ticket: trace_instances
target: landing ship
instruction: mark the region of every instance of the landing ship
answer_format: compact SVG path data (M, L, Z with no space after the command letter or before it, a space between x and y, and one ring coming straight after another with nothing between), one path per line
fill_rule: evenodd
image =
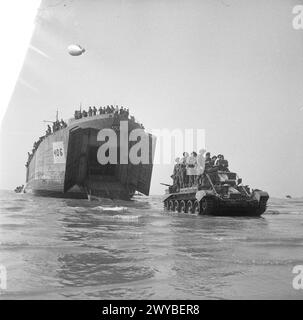
M48 196L72 198L89 198L93 196L103 198L122 199L129 200L137 191L148 196L150 187L153 164L153 137L145 132L149 141L149 161L146 165L142 163L134 164L128 161L128 163L104 164L99 164L97 155L99 147L105 142L98 141L98 133L103 129L113 129L117 135L117 145L113 146L116 150L118 160L121 152L120 122L124 121L128 131L122 134L127 137L132 130L137 129L144 130L142 124L137 123L134 117L130 117L126 114L120 115L118 111L70 119L64 126L40 138L38 146L29 157L27 164L26 177L25 192L43 196ZM127 149L134 145L134 141L127 141Z

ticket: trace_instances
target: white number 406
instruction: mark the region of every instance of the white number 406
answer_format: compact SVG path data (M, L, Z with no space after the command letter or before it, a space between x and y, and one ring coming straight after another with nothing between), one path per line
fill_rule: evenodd
M0 290L6 290L7 288L7 272L5 266L1 265L0 266Z
M293 19L293 28L296 30L303 29L303 5L297 5L293 7L293 11L291 12L296 15Z
M293 268L292 273L297 274L293 279L292 284L294 289L299 290L299 289L303 289L303 265L297 265Z

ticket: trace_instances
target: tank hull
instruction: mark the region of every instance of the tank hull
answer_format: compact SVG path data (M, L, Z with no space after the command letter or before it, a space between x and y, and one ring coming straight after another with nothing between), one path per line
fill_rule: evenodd
M197 189L190 191L167 194L164 198L164 209L170 211L206 215L219 216L260 217L266 210L266 208L268 197L262 200L257 200L254 196L243 199L223 199L213 195L205 197L201 199L197 199Z
M136 191L138 191L148 195L152 171L152 152L150 155L150 163L146 165L119 164L111 165L102 165L98 163L97 158L98 149L102 143L97 140L98 133L102 129L113 129L122 120L127 121L128 131L140 127L136 122L125 119L116 119L115 117L106 115L99 115L71 121L67 127L59 130L44 138L37 149L34 153L27 167L26 178L25 192L32 193L40 196L72 198L88 198L90 195L98 197L102 197L116 199L130 199ZM120 146L119 141L118 146L118 154Z
M256 217L261 216L264 212L266 210L260 210L258 203L255 201L246 201L236 202L222 201L218 201L216 206L216 210L210 215L219 216L239 216L252 217Z

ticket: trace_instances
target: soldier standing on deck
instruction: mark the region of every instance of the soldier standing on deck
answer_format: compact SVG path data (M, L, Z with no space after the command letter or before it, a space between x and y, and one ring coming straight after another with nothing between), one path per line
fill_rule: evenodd
M61 124L61 128L66 128L67 126L67 125L63 119L61 119L61 123L59 124Z
M181 170L180 168L181 174L180 172L182 183L182 188L187 187L188 182L188 178L186 172L186 168L187 160L189 156L190 155L186 152L183 153L183 158L181 160Z
M50 135L52 131L50 125L47 125L46 136Z
M194 185L195 181L196 172L197 166L197 154L194 150L191 154L191 156L187 158L187 166L186 173L189 179L189 186L191 187Z
M176 163L174 167L173 176L172 174L173 182L173 186L175 190L175 191L179 191L181 186L180 167L181 167L180 163L180 159L178 156L175 161Z
M201 149L199 152L199 155L197 157L197 174L195 184L200 183L201 181L202 174L204 173L205 165L205 160L206 160L204 155L206 150L205 149Z

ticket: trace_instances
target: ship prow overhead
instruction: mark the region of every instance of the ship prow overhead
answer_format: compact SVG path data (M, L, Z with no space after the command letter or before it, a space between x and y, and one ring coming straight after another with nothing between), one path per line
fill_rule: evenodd
M128 109L110 106L98 109L89 107L88 111L82 110L76 111L74 118L69 120L67 124L62 120L53 123L53 131L49 125L45 136L39 138L39 141L35 143L26 165L27 169L25 191L46 196L86 198L90 196L103 197L115 199L130 199L136 191L148 195L150 187L153 164L154 137L146 132L142 124L138 123L134 117L129 115ZM139 129L140 134L146 138L148 154L148 161L136 163L129 161L128 151L137 143L128 139L129 135L134 129ZM100 159L103 150L105 158L114 155L116 160L103 163ZM127 161L124 160L127 155Z

